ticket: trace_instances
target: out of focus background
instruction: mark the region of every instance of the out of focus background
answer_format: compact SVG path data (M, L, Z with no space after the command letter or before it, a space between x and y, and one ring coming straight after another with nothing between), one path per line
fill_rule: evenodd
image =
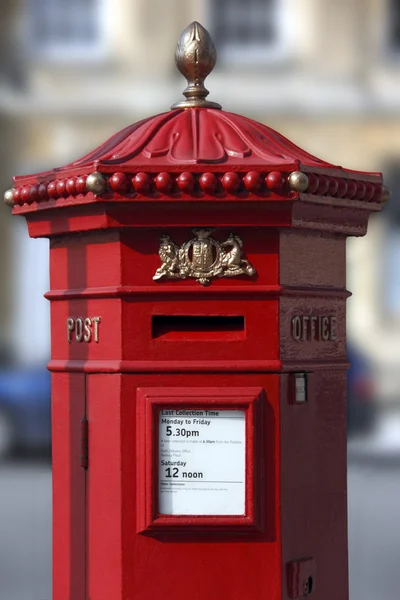
M183 27L198 19L213 34L219 57L216 70L207 80L211 100L219 101L226 110L243 113L276 129L307 150L328 161L349 168L382 171L393 195L383 213L372 216L367 237L348 241L348 288L354 293L348 304L349 356L351 360L348 400L349 438L349 527L351 600L398 600L400 585L400 281L400 0L2 0L0 11L0 183L4 190L11 187L11 175L39 171L68 163L99 144L116 131L141 118L164 111L180 98L185 83L174 67L174 46ZM11 218L9 207L0 208L0 600L51 600L51 558L50 380L45 367L49 354L49 309L43 295L48 289L48 241L29 239L23 219Z

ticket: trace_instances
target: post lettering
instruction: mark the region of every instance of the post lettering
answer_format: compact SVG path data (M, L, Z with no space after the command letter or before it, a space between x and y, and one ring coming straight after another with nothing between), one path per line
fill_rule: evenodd
M78 317L75 322L75 333L76 341L81 342L83 337L83 319L79 317Z
M85 318L84 323L84 341L86 342L90 342L91 338L91 330L92 320L89 318Z
M308 331L308 322L310 318L309 316L303 316L302 319L302 340L306 340L307 339Z
M75 341L79 343L83 342L90 343L93 339L97 344L99 341L99 327L101 320L101 316L96 316L92 317L75 317L69 317L67 320L67 339L68 343Z
M96 316L92 318L94 325L94 340L97 344L99 340L99 324L101 320L101 317L97 316Z
M75 320L72 318L68 318L67 321L67 337L68 343L71 343L71 333L74 331L75 327Z
M291 331L293 339L297 341L335 341L337 338L337 319L335 316L317 315L295 315L291 321Z
M292 335L295 340L298 341L301 339L301 321L300 317L296 316L292 318Z
M330 318L331 326L331 340L336 340L336 327L337 319L336 317L332 317Z

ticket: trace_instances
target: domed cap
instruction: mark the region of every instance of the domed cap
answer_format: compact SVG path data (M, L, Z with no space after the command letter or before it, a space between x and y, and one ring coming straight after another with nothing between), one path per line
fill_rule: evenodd
M218 103L207 101L208 92L204 85L205 79L216 63L215 47L208 32L196 21L185 29L178 42L176 53L176 65L189 82L183 94L186 99L174 105L171 111L147 118L127 127L81 158L63 167L42 173L15 178L15 189L6 191L5 202L12 206L30 204L32 211L38 203L46 202L48 206L61 206L103 199L123 200L146 197L150 200L161 197L204 199L208 197L251 199L252 195L265 200L296 198L299 194L369 202L370 209L378 210L386 195L382 188L382 176L378 173L366 173L347 170L322 160L303 150L269 127L243 116L223 111Z

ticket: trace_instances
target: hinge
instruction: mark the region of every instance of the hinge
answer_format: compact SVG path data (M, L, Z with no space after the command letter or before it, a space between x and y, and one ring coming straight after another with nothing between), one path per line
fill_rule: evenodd
M80 463L82 468L87 469L88 467L88 421L86 418L82 418L81 423L81 438L80 459Z

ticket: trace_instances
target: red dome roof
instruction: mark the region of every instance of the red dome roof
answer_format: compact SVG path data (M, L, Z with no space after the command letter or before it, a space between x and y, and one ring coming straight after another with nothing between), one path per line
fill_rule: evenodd
M170 202L179 199L186 202L221 201L229 200L241 202L249 199L275 203L276 199L286 201L300 198L308 202L327 202L328 198L341 206L348 201L369 204L368 209L379 210L383 195L381 174L347 170L323 161L303 150L269 127L246 117L220 110L220 105L206 100L209 91L204 87L204 80L214 67L216 56L212 41L207 31L195 21L183 33L178 43L176 55L177 66L189 83L183 93L185 100L174 105L171 111L154 116L128 126L82 158L67 165L44 172L14 178L14 188L6 193L6 202L12 205L20 205L22 211L35 210L38 203L43 209L74 204L116 200L143 203L157 201L161 198Z
M335 168L334 166L317 158L306 152L269 127L245 117L224 111L204 108L192 108L184 110L176 110L160 114L143 120L127 127L113 136L95 150L57 171L79 167L100 170L104 167L121 170L132 171L142 168L149 170L150 167L170 169L209 164L229 166L246 169L251 167L269 170L272 166L289 170L305 165L312 167Z

